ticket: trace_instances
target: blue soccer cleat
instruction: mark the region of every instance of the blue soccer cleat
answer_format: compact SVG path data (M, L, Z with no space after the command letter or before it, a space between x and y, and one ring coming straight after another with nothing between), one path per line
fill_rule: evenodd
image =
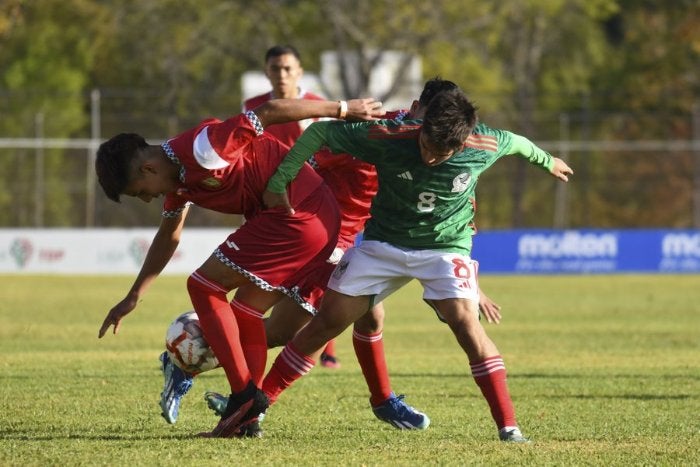
M226 407L228 403L228 397L216 392L212 391L208 391L204 393L204 398L207 403L209 409L211 409L217 416L221 417L225 411Z
M159 358L161 362L161 367L164 377L164 386L161 394L160 405L163 417L168 423L173 424L177 421L181 400L190 389L193 383L194 377L173 364L168 355L167 352L163 352Z
M428 428L430 421L429 417L425 414L416 410L412 407L404 402L404 395L397 396L392 392L389 398L382 404L372 409L377 418L399 429L415 429L422 430Z

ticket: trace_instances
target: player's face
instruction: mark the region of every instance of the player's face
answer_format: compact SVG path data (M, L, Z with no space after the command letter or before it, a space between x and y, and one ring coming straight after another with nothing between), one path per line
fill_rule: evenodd
M442 149L437 149L424 132L421 132L419 139L419 144L422 160L428 166L435 166L440 164L447 160L454 155L454 150L446 152Z
M168 177L164 171L160 171L154 166L146 164L133 170L130 180L123 193L124 195L129 196L136 197L147 203L154 199L173 191L177 188L176 183Z
M274 94L276 98L296 98L298 93L298 83L303 73L303 70L298 59L292 54L286 54L275 57L271 57L266 63L265 72L273 88Z

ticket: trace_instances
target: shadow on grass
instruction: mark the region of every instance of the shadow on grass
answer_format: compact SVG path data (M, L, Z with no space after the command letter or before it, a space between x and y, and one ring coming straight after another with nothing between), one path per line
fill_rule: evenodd
M74 440L113 441L129 441L174 440L206 439L198 437L196 433L185 433L177 434L155 435L113 434L64 434L48 435L44 433L40 434L33 434L25 430L0 430L0 438L4 440L33 441L45 441Z
M549 399L595 399L638 400L642 401L651 400L679 400L698 399L700 396L687 394L673 395L643 394L619 394L621 395L599 394L594 395L588 394L573 394L571 395L549 395L543 396Z
M579 379L588 378L594 376L598 378L638 379L651 379L655 380L664 379L679 379L700 380L700 375L690 374L664 374L660 373L646 374L635 374L613 373L608 374L600 372L590 373L572 373L566 374L558 373L554 374L542 373L524 373L508 372L508 378L557 379Z
M599 372L591 373L570 373L566 374L558 373L553 374L543 373L519 373L508 371L508 379L517 379L521 378L530 379L585 379L593 377L600 378L635 379L643 380L650 379L656 380L660 379L673 380L700 380L700 375L688 374L663 374L659 373L651 374L607 374ZM459 378L472 377L466 368L465 373L433 373L425 372L421 373L405 372L390 372L391 378L428 378L432 379L437 378ZM344 379L355 375L347 373L317 372L314 377L329 379ZM356 373L361 376L359 369Z
M700 399L700 394L575 394L563 394L559 395L528 393L532 397L540 397L552 399L579 399L584 400L588 399L633 400L645 401L662 400L672 401L677 400L689 400ZM693 375L627 374L614 374L604 375L597 373L596 378L606 377L629 380L664 379L672 379L693 380L700 379L700 377ZM576 380L590 378L592 374L578 374L574 373L568 374L518 373L513 374L508 373L509 380L526 379L545 379L560 380L565 379ZM450 378L471 379L471 375L467 374L404 373L398 372L391 375L393 380L398 381L402 378L419 379L423 378L440 379ZM465 394L451 394L446 396L452 398L467 398L480 397L482 396L466 392ZM365 395L347 394L337 400L358 398L363 399ZM329 373L323 373L322 378L332 379L341 375ZM394 386L401 386L400 382Z

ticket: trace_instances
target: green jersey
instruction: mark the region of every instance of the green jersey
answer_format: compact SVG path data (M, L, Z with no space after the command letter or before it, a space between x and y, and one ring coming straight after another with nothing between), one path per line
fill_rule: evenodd
M507 131L490 128L484 124L478 124L460 151L439 165L427 167L422 160L418 142L422 124L421 120L405 121L382 120L370 122L348 123L333 121L313 123L300 137L268 183L268 190L281 194L306 160L324 145L335 153L348 153L375 166L378 174L379 190L372 203L371 216L365 227L364 239L387 242L400 248L418 250L429 249L470 255L473 233L474 199L477 180L481 173L503 156L516 154L547 170L552 170L553 157L525 138Z

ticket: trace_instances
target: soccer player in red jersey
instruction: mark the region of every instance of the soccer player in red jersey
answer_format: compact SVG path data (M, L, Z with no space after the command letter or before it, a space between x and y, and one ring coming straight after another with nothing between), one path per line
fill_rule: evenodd
M309 166L302 169L301 181L290 186L289 195L297 213L292 217L283 209L263 209L261 197L268 179L288 149L277 140L262 133L267 125L306 118L346 116L355 119L371 119L382 115L381 104L371 99L339 102L279 99L271 101L256 109L223 121L210 119L160 145L150 145L139 135L122 133L102 144L98 150L96 170L100 184L108 197L118 202L121 195L137 197L146 203L164 195L163 218L140 271L126 297L110 310L99 331L102 338L111 326L118 332L123 318L135 308L140 298L175 253L190 203L224 213L243 214L247 221L223 242L203 265L187 278L188 291L206 338L224 369L231 388L228 406L219 423L208 436L227 437L239 435L238 428L242 422L253 421L268 406L267 398L258 386L266 357L265 333L262 317L265 311L287 296L295 300L300 307L313 311L323 291L333 265L328 261L335 247L339 228L339 209L330 190ZM249 346L245 353L241 343L242 335L263 345ZM226 295L235 288L236 292L230 304Z
M267 50L265 57L265 74L272 87L271 91L255 96L244 101L243 112L252 110L270 100L282 98L289 99L326 100L323 97L303 89L300 84L303 73L300 54L296 48L290 45L275 45ZM294 121L272 125L265 128L265 132L274 137L286 145L291 147L306 127L318 119L306 119L298 121ZM271 326L277 326L277 320L268 321L267 328L270 332L273 339L269 342L272 347L285 344L291 336L282 330L299 329L295 326L290 326L289 320L286 316L277 333ZM340 364L337 358L335 350L335 340L330 340L320 358L321 366L328 368L339 368ZM307 317L301 317L301 321L305 321ZM290 308L283 305L284 309ZM282 314L287 314L283 309Z

